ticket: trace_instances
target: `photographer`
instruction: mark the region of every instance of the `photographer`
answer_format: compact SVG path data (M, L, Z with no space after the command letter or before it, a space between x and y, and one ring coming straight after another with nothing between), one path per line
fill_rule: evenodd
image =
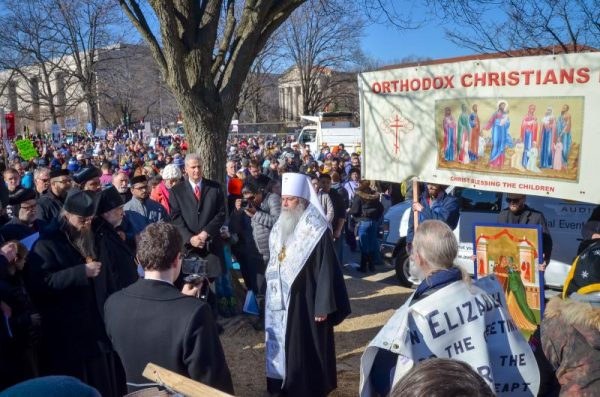
M246 183L242 189L243 199L237 200L235 204L236 210L244 212L247 216L251 218L251 224L254 241L259 251L263 258L264 264L257 269L259 274L263 274L270 257L269 246L269 236L272 228L279 216L281 211L281 197L274 193L270 193L266 191L265 187L250 183Z
M173 284L178 277L182 266L181 252L183 245L182 237L175 226L160 222L148 226L141 234L138 244L137 257L145 272L145 278L110 296L105 305L105 319L107 333L123 363L130 393L138 389L138 385L148 383L141 374L148 362L158 363L167 369L233 395L233 386L217 331L216 323L208 305L195 297L199 292L197 287L186 283L180 292Z

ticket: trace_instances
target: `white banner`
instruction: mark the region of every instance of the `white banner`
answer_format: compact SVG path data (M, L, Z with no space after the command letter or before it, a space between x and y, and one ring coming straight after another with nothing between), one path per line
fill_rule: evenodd
M470 288L466 288L464 282L456 282L409 306L412 298L399 309L377 335L366 350L361 359L361 397L373 396L369 378L374 359L378 349L389 350L399 355L393 382L395 384L418 362L431 357L449 358L462 361L470 365L486 382L497 396L536 396L539 388L539 371L532 351L508 313L502 289L493 275L474 282Z
M600 203L600 183L596 183L596 148L600 147L600 136L597 132L600 119L600 52L562 55L478 60L368 72L359 75L359 86L364 147L364 178L398 182L415 175L424 181L489 190L549 196L595 203Z

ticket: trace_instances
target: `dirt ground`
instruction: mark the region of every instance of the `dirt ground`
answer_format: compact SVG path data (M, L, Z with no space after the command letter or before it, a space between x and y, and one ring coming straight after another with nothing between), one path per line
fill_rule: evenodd
M337 364L338 389L331 393L331 397L354 396L358 395L360 358L366 346L396 309L403 303L412 291L398 286L377 281L382 278L376 274L359 279L356 272L349 270L345 280L351 301L352 313L342 324L335 328ZM228 364L232 374L236 395L245 397L266 396L264 332L255 331L250 322L251 318L244 316L239 316L224 322L225 331L221 338Z

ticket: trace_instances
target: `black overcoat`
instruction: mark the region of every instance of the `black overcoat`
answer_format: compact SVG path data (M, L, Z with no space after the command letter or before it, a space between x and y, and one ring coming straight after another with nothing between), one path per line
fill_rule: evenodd
M171 222L175 225L182 236L186 249L186 256L195 255L201 256L209 261L209 276L214 277L218 276L224 269L225 264L223 243L220 236L220 229L225 223L225 201L223 191L220 185L216 182L203 178L201 184L201 197L199 201L196 200L193 189L187 179L172 188L169 195L169 202L171 210ZM205 230L210 236L209 250L193 248L190 244L191 237Z
M210 308L206 303L196 298L183 295L179 290L172 285L163 281L145 279L141 279L130 286L110 296L105 304L105 317L107 333L124 366L128 383L141 384L149 382L142 376L143 368L150 362L233 395L233 387L231 377ZM135 387L128 385L130 391L136 391Z
M108 344L108 340L96 301L92 280L86 276L85 259L71 242L64 231L65 219L57 219L43 231L29 254L26 270L26 282L34 303L42 317L42 338L40 358L43 375L52 375L56 374L73 376L96 388L105 396L117 395L112 358L111 354L102 348Z

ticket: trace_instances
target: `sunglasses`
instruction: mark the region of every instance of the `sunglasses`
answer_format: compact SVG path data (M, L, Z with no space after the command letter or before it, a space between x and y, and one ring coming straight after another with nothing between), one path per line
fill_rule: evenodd
M518 198L506 198L506 202L510 204L514 203L518 203L523 199Z

